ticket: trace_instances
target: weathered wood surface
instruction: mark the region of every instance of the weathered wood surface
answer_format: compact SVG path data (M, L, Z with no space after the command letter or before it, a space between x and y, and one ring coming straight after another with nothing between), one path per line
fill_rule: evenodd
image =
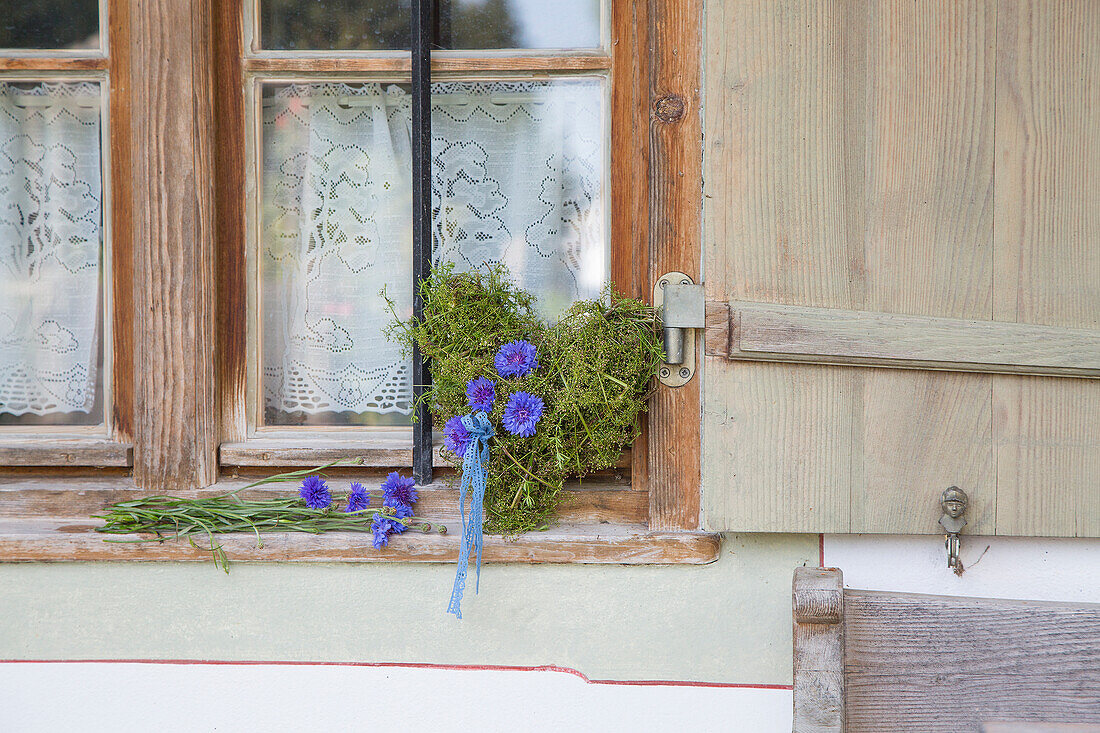
M539 71L579 71L611 69L612 57L600 54L563 54L547 54L511 56L486 55L482 56L464 54L460 57L432 56L432 71L466 73L471 71L506 72ZM410 58L407 52L398 56L380 56L369 58L328 58L271 56L246 58L243 62L245 71L260 73L352 73L356 72L379 73L409 73L411 68Z
M718 535L681 532L667 534L651 533L643 526L561 525L544 532L527 533L515 537L485 536L483 562L638 564L707 564L717 559L721 543ZM326 533L320 536L303 533L264 534L262 549L252 534L227 534L217 536L231 561L327 562L456 562L462 525L456 518L450 520L447 536L410 531L391 538L388 548L373 550L370 533ZM0 560L10 562L33 561L210 561L210 552L192 547L186 540L145 543L108 543L103 539L135 539L128 535L108 536L92 531L94 524L87 519L41 518L0 518Z
M124 443L132 441L134 420L134 394L136 377L134 371L134 261L132 187L132 164L131 44L128 0L108 0L110 159L110 256L111 382L109 388L111 404L109 438Z
M996 144L997 166L993 318L1074 328L1100 329L1100 185L1100 58L1100 4L1078 0L1055 3L1013 1L998 3ZM997 524L999 533L1100 536L1100 383L1016 378L994 381L993 392L995 461L998 480Z
M739 360L784 361L958 371L978 371L1100 378L1100 331L1073 329L1009 322L977 321L901 314L733 301L727 304L729 323L719 324L720 304L707 306L716 333L708 337L708 354Z
M0 465L11 466L128 466L132 464L132 445L99 438L51 438L45 436L31 439L0 439Z
M649 253L650 283L669 271L685 272L699 283L701 255L702 165L701 76L702 4L678 0L653 0L649 5L650 102L651 106L649 185ZM697 378L678 388L657 387L647 416L648 456L646 483L650 499L650 527L655 530L696 529L700 522L701 440L700 411L701 379ZM703 356L697 352L697 370Z
M246 131L244 81L242 66L243 51L242 0L222 0L214 3L213 40L216 178L216 239L217 317L216 321L218 414L221 445L244 440L248 435L247 400L247 344L249 323L246 236Z
M704 238L708 317L704 418L704 527L717 530L938 533L936 494L950 484L963 485L973 500L968 533L1100 535L1100 494L1095 488L1100 441L1100 381L988 373L1077 369L1050 358L1052 329L1100 330L1100 189L1085 182L1100 175L1100 86L1087 80L1100 77L1100 4L1085 2L846 3L721 0L707 4ZM877 353L903 369L726 360L737 329L722 324L722 305L731 301L806 309L838 309L863 313L912 315L928 326L967 321L967 334L953 336L958 354L926 352L913 364L903 342L885 343ZM1001 327L1024 365L989 365ZM1057 352L1069 361L1093 353L1091 347ZM1050 327L1039 344L1023 324Z
M980 733L1100 733L1100 724L1044 723L998 722L993 722L984 724Z
M997 600L846 590L844 602L846 710L848 731L910 731L928 733L976 730L983 721L1008 720L1100 724L1100 605Z
M842 572L838 570L800 567L795 569L792 592L793 632L793 680L794 696L793 733L845 733L844 684L844 600Z
M337 460L360 460L362 466L401 468L410 467L412 458L411 435L408 431L395 431L391 433L349 435L345 432L279 431L273 435L265 434L242 441L222 443L219 450L219 459L222 466L278 467L282 466L303 467L315 466ZM612 468L629 468L631 464L631 450L626 450ZM442 452L442 443L435 446L435 465L446 466L447 462Z
M0 517L86 517L100 512L110 504L138 499L149 495L125 478L83 478L78 482L63 483L54 478L0 479ZM645 493L629 490L627 481L604 480L566 483L556 520L565 523L598 525L602 523L621 525L645 524L648 513L648 498ZM420 489L416 512L426 518L458 516L458 490L445 488ZM178 492L178 496L189 498L209 497L241 489L250 482L245 479L227 479L209 487ZM240 497L262 499L283 497L297 493L294 484L272 485L242 492ZM368 487L378 487L384 474L357 474L355 478ZM334 487L346 486L346 480L332 481Z
M214 354L215 244L214 226L213 67L211 56L211 0L150 0L130 4L132 109L138 110L132 125L134 280L135 389L134 474L139 485L160 491L207 485L216 481L218 428Z
M0 71L83 71L104 70L109 67L108 59L104 57L57 57L27 56L25 57L0 57Z
M649 59L642 49L648 49L650 32L648 3L631 0L611 3L611 31L613 72L611 80L611 211L616 212L610 221L611 240L610 279L619 293L648 301L650 285L649 231L650 227L650 192L649 187L651 104ZM648 492L649 435L648 416L640 415L640 433L636 443L640 449L631 453L631 471L634 489Z

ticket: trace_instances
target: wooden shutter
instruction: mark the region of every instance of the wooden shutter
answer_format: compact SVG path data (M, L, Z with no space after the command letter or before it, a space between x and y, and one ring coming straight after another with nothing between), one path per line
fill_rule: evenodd
M953 483L971 494L967 533L1100 537L1100 3L1084 1L774 2L770 0L714 0L707 8L704 237L708 314L703 421L704 526L711 530L938 533L938 493Z

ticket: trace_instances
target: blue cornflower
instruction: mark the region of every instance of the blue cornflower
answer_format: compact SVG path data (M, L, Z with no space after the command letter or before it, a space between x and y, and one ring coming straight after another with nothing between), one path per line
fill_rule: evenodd
M367 508L369 504L369 496L365 488L359 482L353 482L350 487L350 492L347 498L347 508L344 510L349 513L354 512L361 511Z
M468 404L472 412L482 411L491 412L495 397L495 383L484 377L479 377L467 382L466 393Z
M381 513L377 514L372 522L373 546L377 549L387 545L390 534L406 532L407 526L401 522L395 521L397 519L405 519L413 516L412 510L409 506L402 504L393 505L384 503Z
M539 367L537 359L537 348L526 340L517 340L504 345L498 350L494 361L498 374L503 377L522 376Z
M468 432L463 424L461 416L456 416L451 418L445 423L443 431L445 436L444 447L453 454L459 457L464 456L466 448L470 441L470 437Z
M532 437L535 433L535 426L543 414L544 404L542 399L529 393L520 391L513 394L510 398L503 414L502 422L505 429L512 434L521 437Z
M381 486L384 493L383 502L387 505L403 505L411 507L418 499L418 493L415 487L415 479L407 478L395 471L388 474Z
M319 476L307 476L301 484L299 494L305 501L307 507L313 509L324 509L328 507L332 501L330 490L325 481Z
M394 519L405 519L413 516L413 512L410 506L403 504L398 504L393 506L387 505L385 509L392 509ZM392 533L402 533L406 531L407 526L401 522L391 521L390 524Z
M381 514L376 514L372 522L373 544L374 549L379 549L388 544L389 535L392 530L394 524L391 519Z

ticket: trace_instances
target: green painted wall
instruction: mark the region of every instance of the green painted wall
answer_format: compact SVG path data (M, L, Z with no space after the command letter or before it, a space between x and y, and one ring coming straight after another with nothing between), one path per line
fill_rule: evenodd
M790 684L790 579L794 566L817 563L817 535L729 535L724 540L721 559L708 566L654 567L485 565L480 596L467 589L462 622L445 614L454 573L450 565L328 564L236 564L228 577L208 564L124 563L0 564L0 659L141 658L252 660L367 661L509 665L555 664L575 668L595 679L659 679Z

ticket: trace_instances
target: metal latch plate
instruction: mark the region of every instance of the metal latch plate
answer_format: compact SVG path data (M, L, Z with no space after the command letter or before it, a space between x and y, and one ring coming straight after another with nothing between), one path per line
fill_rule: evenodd
M696 368L696 328L705 328L705 295L703 286L695 285L691 277L681 272L665 273L654 285L653 304L661 314L666 342L673 333L678 340L676 348L683 353L679 364L664 363L658 368L658 379L664 386L677 387L685 385L694 376Z

